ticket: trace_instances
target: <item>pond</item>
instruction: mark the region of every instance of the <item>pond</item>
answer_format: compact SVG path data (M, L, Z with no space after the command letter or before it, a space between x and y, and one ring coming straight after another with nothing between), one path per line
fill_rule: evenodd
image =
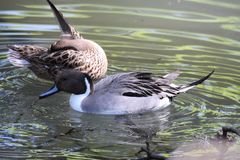
M215 72L207 81L188 92L175 98L172 104L165 109L149 113L122 116L96 115L76 112L70 108L68 102L69 94L63 93L38 101L38 95L49 87L52 83L37 78L29 69L13 67L7 60L7 44L34 44L46 47L59 38L60 31L52 13L46 1L20 0L1 1L0 10L0 155L1 160L14 158L23 159L132 159L137 158L136 154L144 144L146 140L150 141L158 153L168 154L178 148L184 143L194 140L196 136L203 138L214 135L222 126L231 126L239 129L240 105L240 8L240 0L167 0L163 1L153 0L110 0L52 1L69 21L84 37L95 41L103 47L109 60L108 75L116 73L131 71L143 71L152 72L158 75L162 75L180 68L182 75L174 82L178 84L191 82L205 75L215 68ZM240 156L240 143L236 142L234 154L226 155L223 159L235 159Z

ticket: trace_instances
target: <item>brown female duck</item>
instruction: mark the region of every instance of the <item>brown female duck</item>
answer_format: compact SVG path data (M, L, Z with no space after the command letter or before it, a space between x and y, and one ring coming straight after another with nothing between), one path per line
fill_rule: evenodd
M75 28L68 24L61 13L57 9L51 1L47 0L59 23L62 33L59 40L55 42L48 48L32 45L9 45L8 47L10 51L8 59L14 65L20 67L27 67L30 69L40 78L51 80L53 80L57 72L63 69L75 69L88 74L91 78L95 80L100 78L106 74L108 63L107 58L103 49L96 43L90 40L84 39L75 29Z

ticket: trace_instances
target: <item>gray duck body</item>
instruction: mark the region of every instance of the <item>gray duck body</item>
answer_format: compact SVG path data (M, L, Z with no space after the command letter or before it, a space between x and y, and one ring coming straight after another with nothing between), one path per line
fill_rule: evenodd
M206 76L196 81L186 85L176 85L171 82L179 75L178 71L171 73L161 77L159 76L155 76L150 73L136 72L124 73L108 76L104 78L95 84L94 85L90 77L86 74L79 72L75 70L68 70L64 71L57 76L55 80L55 86L46 92L40 95L40 98L44 98L56 93L59 91L64 91L72 94L70 98L70 106L75 110L80 112L84 112L98 114L114 114L112 115L127 114L140 113L148 111L154 111L165 107L169 105L174 97L181 93L185 92L190 89L206 80L212 75L214 71L213 71Z
M106 77L94 85L94 92L88 96L82 101L81 108L83 112L105 114L126 114L139 113L147 111L154 111L164 107L170 104L170 101L166 94L167 92L158 93L151 92L150 86L155 87L159 89L160 85L163 84L163 81L166 82L165 79L158 79L157 83L150 79L144 79L141 75L149 73L139 73L134 72L130 73L123 73ZM151 84L151 82L155 82Z

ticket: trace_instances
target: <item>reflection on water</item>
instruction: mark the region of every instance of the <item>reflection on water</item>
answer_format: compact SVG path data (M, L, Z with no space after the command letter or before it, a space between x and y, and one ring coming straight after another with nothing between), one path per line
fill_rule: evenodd
M35 44L47 47L58 38L59 29L47 4L43 1L33 2L24 0L20 1L12 0L8 2L1 2L0 11L0 118L0 158L35 158L42 159L51 157L63 158L108 159L121 158L125 159L134 157L146 140L150 140L157 146L156 150L162 153L168 153L177 148L176 152L184 150L184 146L190 146L191 142L187 145L183 142L192 141L195 135L213 135L222 126L228 125L239 128L240 103L240 73L239 69L240 59L239 49L240 45L239 33L240 15L239 2L233 0L226 2L217 2L213 0L200 0L152 1L106 1L56 2L55 3L69 20L84 36L97 42L105 49L109 60L108 74L130 71L146 71L161 75L180 68L183 73L176 83L182 83L192 81L207 73L215 67L216 72L208 81L187 93L176 98L172 105L163 110L152 113L147 113L139 115L115 116L103 116L79 113L72 110L68 104L68 95L64 93L54 96L46 100L38 100L38 95L52 84L36 78L33 74L26 69L18 68L10 65L6 58L7 53L6 44ZM239 155L239 142L234 149L224 155L226 159L234 159L234 155ZM184 152L176 155L202 155L196 151Z

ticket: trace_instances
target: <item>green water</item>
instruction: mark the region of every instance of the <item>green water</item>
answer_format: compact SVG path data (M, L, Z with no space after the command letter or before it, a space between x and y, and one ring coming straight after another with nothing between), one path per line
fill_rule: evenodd
M75 112L69 107L68 102L69 94L63 93L38 102L38 94L46 90L51 84L36 78L29 70L12 66L7 59L7 44L35 44L47 47L59 37L59 30L52 13L45 1L23 0L9 0L0 2L0 137L0 159L20 158L25 159L125 159L136 158L136 154L145 143L146 139L151 141L157 152L168 153L180 148L185 142L194 141L196 134L201 137L214 135L221 127L226 125L235 127L239 129L240 105L240 6L240 0L148 0L109 0L53 1L72 25L73 24L84 37L95 41L103 47L107 55L109 62L108 74L130 71L147 71L162 75L180 68L183 73L175 83L187 83L206 74L215 68L215 74L203 84L174 99L173 103L165 109L152 113L147 113L139 115L117 116L102 116ZM231 155L226 153L223 159L240 159L239 142L230 151ZM75 128L73 133L64 135L70 128ZM196 152L189 150L192 155L199 156Z

